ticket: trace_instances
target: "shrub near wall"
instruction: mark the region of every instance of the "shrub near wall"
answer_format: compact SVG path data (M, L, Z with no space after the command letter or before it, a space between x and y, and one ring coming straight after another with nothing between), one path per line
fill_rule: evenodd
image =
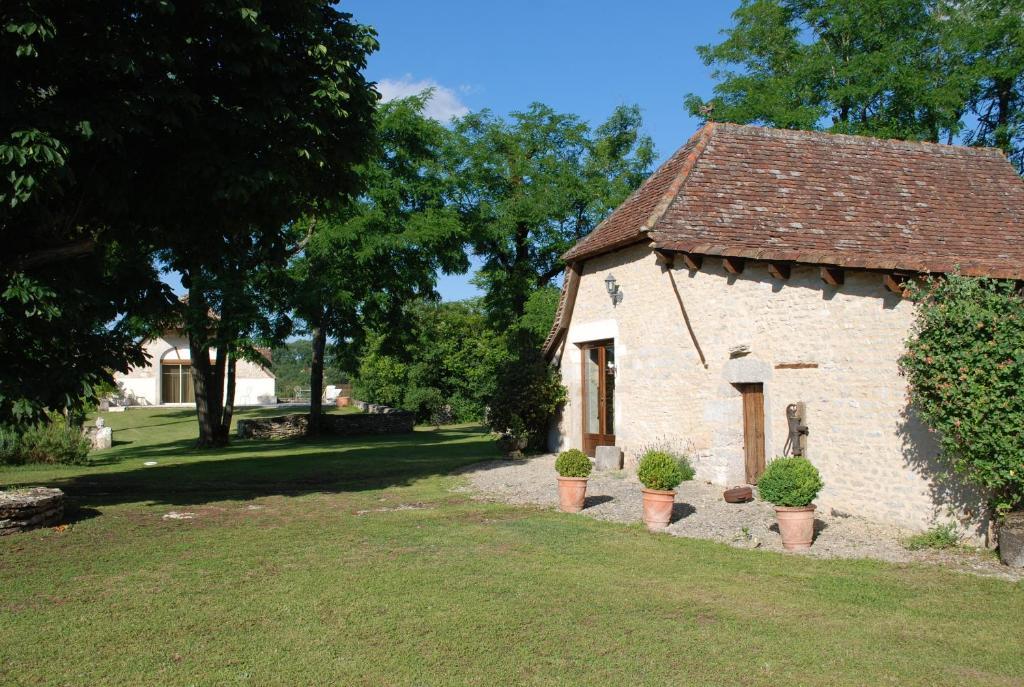
M991 495L991 506L999 515L1024 504L1024 343L1024 299L1017 293L1016 282L964 277L954 274L942 279L929 280L911 288L910 294L917 304L916 322L900 365L909 382L912 403L924 422L937 433L941 448L939 460L951 470Z

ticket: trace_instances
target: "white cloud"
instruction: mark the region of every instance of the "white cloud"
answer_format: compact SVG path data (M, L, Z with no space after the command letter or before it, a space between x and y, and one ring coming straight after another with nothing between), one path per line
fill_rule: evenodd
M457 93L452 89L443 86L431 79L414 80L412 76L408 74L399 79L383 79L377 85L384 102L419 94L429 88L434 89L433 95L426 105L424 114L428 117L447 123L452 117L460 117L469 113L469 109L460 99Z

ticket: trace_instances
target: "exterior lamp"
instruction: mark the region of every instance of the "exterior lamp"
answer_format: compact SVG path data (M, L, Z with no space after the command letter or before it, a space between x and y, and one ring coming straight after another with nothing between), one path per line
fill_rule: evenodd
M610 273L609 274L604 281L605 282L607 291L611 298L614 307L616 306L622 301L623 295L618 285L614 276Z

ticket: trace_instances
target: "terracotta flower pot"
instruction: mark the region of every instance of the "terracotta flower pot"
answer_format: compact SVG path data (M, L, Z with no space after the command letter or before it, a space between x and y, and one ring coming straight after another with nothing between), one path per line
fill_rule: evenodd
M576 513L581 511L584 506L586 490L588 478L564 477L559 476L557 479L560 505L560 509L564 512L571 513Z
M675 491L667 491L642 488L643 510L643 520L650 531L658 530L666 528L670 522L674 503Z
M817 507L813 504L803 507L787 507L779 506L775 507L779 529L784 548L788 550L805 550L811 547L814 536L814 513Z

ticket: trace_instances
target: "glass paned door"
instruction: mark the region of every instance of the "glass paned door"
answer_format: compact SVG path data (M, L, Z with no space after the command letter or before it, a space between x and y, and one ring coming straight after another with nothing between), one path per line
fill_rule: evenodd
M615 367L614 343L610 341L602 341L582 345L583 361L582 377L583 403L583 450L592 457L598 445L614 445L614 409Z
M164 363L161 367L161 403L189 403L194 402L194 394L191 376L191 367L189 363Z

